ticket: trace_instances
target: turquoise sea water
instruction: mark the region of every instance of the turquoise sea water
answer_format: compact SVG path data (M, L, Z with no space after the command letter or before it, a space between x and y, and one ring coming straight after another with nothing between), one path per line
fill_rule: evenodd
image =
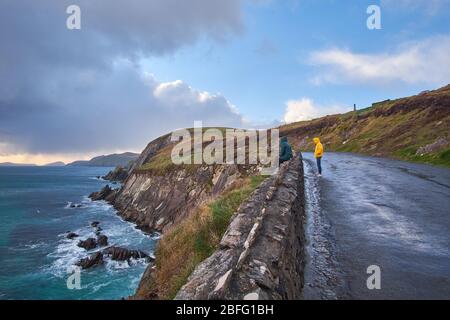
M91 202L87 196L92 192L98 190L108 183L95 177L105 175L111 168L63 167L0 167L0 299L119 299L134 293L147 262L141 260L126 262L118 262L107 260L104 265L81 273L81 290L67 288L68 268L82 258L86 257L90 254L76 245L79 240L95 236L95 230L89 225L93 221L99 221L104 234L109 237L109 244L152 253L157 237L146 235L135 228L133 224L123 221L111 206L103 202ZM69 230L80 235L79 239L70 240L65 237ZM81 204L82 208L70 208L70 203Z

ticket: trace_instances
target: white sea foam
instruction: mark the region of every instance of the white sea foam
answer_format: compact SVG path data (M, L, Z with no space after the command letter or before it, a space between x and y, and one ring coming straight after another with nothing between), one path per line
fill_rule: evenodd
M51 273L58 277L62 277L66 275L67 268L76 264L79 260L87 257L95 251L89 252L82 248L77 245L80 239L86 239L90 237L95 237L95 233L92 227L85 227L73 231L80 236L74 239L66 239L67 234L65 233L58 235L60 239L56 248L53 252L47 255L49 257L55 259L49 268Z
M12 251L30 251L42 248L48 245L46 242L41 241L39 242L24 244L23 246L15 247L9 247L8 249Z
M97 238L96 229L90 226L91 221L100 221L101 233L108 237L109 246L117 246L132 249L140 249L152 255L151 246L151 242L155 241L160 238L160 234L147 235L137 229L135 224L123 220L117 215L113 206L104 201L92 201L88 196L84 196L81 200L82 208L76 213L81 222L85 220L85 226L71 231L79 235L79 237L72 239L67 239L67 233L63 233L58 236L59 240L55 250L47 256L55 260L45 269L53 275L61 278L67 276L67 268L74 265L80 260L88 257L94 253L103 250L104 248L88 251L77 246L78 242L86 239L90 237ZM114 261L105 255L104 260L104 265L91 270L98 270L101 268L111 275L122 272L127 269L139 266L145 266L147 263L146 259L130 259L130 261ZM95 292L107 284L102 284L95 288L89 288ZM66 208L70 208L73 203L68 201Z
M117 270L126 269L130 268L130 263L129 265L128 261L117 261L109 259L106 259L105 262L106 267L107 271L111 273Z
M84 205L80 203L75 203L70 201L69 200L64 208L65 209L80 209L84 207Z
M93 285L92 289L92 293L94 293L101 289L101 288L109 286L112 282L111 281L107 281L109 282L97 284Z
M101 177L92 177L88 178L91 180L102 181L107 181L109 180L105 180L103 177L99 176Z
M109 258L105 258L105 264L106 268L109 273L113 273L119 270L127 269L133 267L140 265L146 265L147 263L146 259L135 259L131 258L130 260L126 261L116 261Z
M33 250L39 248L45 247L48 244L45 242L38 242L36 243L30 244L26 244L25 247L26 249L30 249Z
M140 277L133 277L130 282L129 289L136 289L134 288L138 287L139 283L141 279Z

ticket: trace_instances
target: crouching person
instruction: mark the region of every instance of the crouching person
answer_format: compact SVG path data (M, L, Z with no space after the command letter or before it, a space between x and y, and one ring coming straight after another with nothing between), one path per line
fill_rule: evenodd
M280 152L279 161L281 165L284 162L291 160L293 157L293 153L292 148L288 142L287 137L282 137L280 140Z

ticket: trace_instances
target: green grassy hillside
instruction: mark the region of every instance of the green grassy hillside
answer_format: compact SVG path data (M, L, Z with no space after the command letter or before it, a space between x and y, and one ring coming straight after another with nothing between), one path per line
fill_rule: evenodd
M344 114L328 116L314 120L295 123L280 127L281 134L289 137L290 141L298 151L313 151L313 137L320 137L327 151L355 152L368 155L389 157L403 160L426 163L450 167L450 85L443 88L411 97L394 100L389 100L374 104L369 108Z

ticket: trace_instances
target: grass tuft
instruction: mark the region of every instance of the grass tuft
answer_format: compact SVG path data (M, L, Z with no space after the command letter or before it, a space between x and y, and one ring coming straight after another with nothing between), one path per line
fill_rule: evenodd
M440 152L421 155L416 154L417 148L411 147L406 148L402 149L395 153L395 156L401 159L407 160L412 162L425 163L435 165L450 167L450 147Z

